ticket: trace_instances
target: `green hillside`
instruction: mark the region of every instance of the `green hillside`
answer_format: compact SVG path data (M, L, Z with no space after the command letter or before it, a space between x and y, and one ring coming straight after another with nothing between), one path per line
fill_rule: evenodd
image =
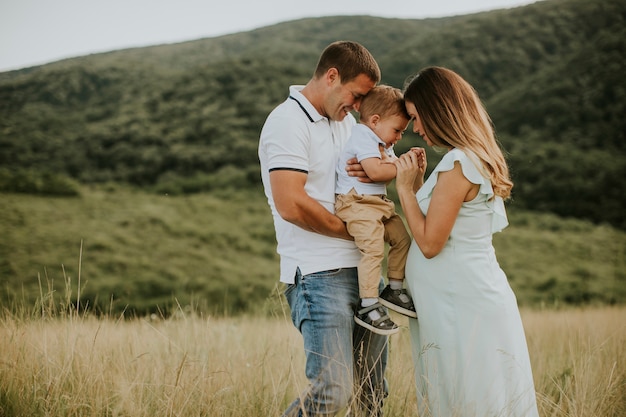
M626 3L622 0L546 0L520 8L439 19L407 20L358 16L305 19L232 35L177 44L131 49L61 61L53 64L0 74L0 187L6 191L71 194L76 190L69 178L82 183L122 182L155 191L181 194L215 190L227 178L239 187L254 188L260 186L256 146L261 125L270 109L285 98L288 84L307 82L321 49L332 40L350 38L364 43L379 60L383 73L383 82L401 87L407 77L426 65L442 65L455 69L475 85L492 115L501 141L508 151L515 182L513 205L521 208L546 211L626 228L625 206L626 144L626 79ZM423 143L409 134L399 149Z
M275 250L274 231L268 207L261 193L228 191L175 197L135 192L126 188L82 188L80 198L41 197L18 194L4 194L0 202L0 274L1 280L0 305L13 304L35 306L38 298L52 296L56 303L67 300L66 292L70 288L73 301L80 292L81 305L95 307L97 311L118 313L122 311L141 313L161 311L167 312L179 302L183 307L194 305L199 310L218 314L260 309L276 284L278 260Z

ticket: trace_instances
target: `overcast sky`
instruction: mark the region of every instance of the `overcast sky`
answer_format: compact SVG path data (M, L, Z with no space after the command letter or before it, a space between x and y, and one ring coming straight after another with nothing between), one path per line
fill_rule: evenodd
M0 71L4 71L42 64L66 58L126 48L180 42L250 30L277 23L301 18L338 15L367 15L385 17L412 18L441 17L526 5L536 0L348 0L341 1L321 0L312 1L280 0L36 0L0 0Z

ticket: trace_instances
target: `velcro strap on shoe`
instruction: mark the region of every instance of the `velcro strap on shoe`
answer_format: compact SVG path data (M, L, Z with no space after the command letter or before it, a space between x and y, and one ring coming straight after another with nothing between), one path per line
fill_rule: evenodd
M379 314L380 314L380 318L377 319L372 321L373 324L376 325L385 321L386 320L391 319L391 318L387 313L383 306L379 303L376 303L371 306L365 307L358 311L358 315L366 314L374 310L378 310Z
M362 309L358 310L358 314L360 315L368 313L373 310L375 310L383 306L378 302L370 306L364 307Z

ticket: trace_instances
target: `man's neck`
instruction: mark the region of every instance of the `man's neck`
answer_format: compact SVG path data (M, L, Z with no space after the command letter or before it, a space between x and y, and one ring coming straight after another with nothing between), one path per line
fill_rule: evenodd
M301 93L311 104L318 112L321 116L328 117L323 107L323 98L321 86L317 82L316 80L312 79L307 83L301 91Z

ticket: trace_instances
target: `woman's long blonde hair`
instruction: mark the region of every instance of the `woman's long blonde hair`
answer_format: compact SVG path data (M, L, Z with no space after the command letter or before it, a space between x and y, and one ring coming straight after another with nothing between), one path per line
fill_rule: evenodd
M495 195L509 199L513 183L510 178L509 170L502 151L496 139L492 122L474 88L458 74L448 69L440 67L427 67L420 71L407 85L404 92L405 100L414 104L423 126L424 132L435 146L457 148L466 152L470 158L480 161L478 167L485 176L491 180Z

